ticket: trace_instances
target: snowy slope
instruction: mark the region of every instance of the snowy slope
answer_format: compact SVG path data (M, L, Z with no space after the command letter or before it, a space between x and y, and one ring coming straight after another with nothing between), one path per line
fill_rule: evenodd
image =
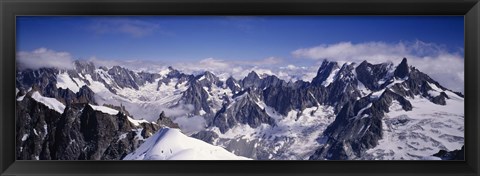
M366 151L368 155L363 159L398 160L412 160L425 159L430 160L432 155L436 153L440 150L445 150L449 151L458 150L464 145L464 99L448 91L444 91L452 99L447 99L447 106L438 105L418 96L413 99L407 99L412 103L413 111L404 111L401 107L398 102L394 101L389 113L387 113L382 122L383 130L383 138L379 141L379 145Z
M197 139L189 137L183 134L177 129L164 128L148 139L136 150L125 157L124 160L245 160L249 158L237 156L220 147L212 145Z
M92 109L93 109L97 111L100 111L107 114L113 115L117 115L118 113L118 111L114 109L112 109L108 107L102 106L98 106L90 104L88 105L92 107Z
M148 82L137 90L130 88L122 88L114 87L116 94L107 89L103 83L93 80L91 74L86 74L85 77L89 83L89 88L95 93L95 97L98 104L110 104L119 106L122 104L135 119L143 118L148 121L155 121L163 110L169 116L178 116L182 114L186 114L187 112L183 107L173 108L169 108L173 103L178 101L181 97L182 93L188 88L185 83L178 83L178 79L172 79L168 84L162 83L157 91L158 79L151 83ZM107 83L115 82L112 78L101 73L100 79L101 79ZM101 69L97 69L96 72L101 72ZM81 85L86 84L82 82Z
M65 109L65 105L64 105L56 99L55 98L43 97L39 92L35 91L32 95L31 97L38 102L39 102L45 105L51 109L56 111L60 113L61 114L63 113Z
M117 115L119 111L105 106L98 106L90 104L88 105L91 107L95 110L104 113L112 115ZM148 121L141 119L143 120L138 120L134 119L129 116L127 116L127 118L133 125L138 126L142 123L149 123Z
M67 89L67 88L75 93L77 93L82 86L86 84L79 79L77 78L73 78L73 79L69 76L67 72L62 72L57 75L57 82L56 87L58 88Z

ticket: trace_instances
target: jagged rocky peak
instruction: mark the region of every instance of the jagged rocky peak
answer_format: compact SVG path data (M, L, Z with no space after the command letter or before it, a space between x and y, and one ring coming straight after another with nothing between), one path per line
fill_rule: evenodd
M218 77L213 74L213 73L209 71L205 71L203 74L204 77L205 75L206 79L213 80L218 79Z
M199 82L193 81L190 85L185 92L182 93L182 97L180 101L177 104L179 107L182 103L187 104L193 105L194 109L193 108L193 113L198 116L202 110L206 112L207 113L211 113L211 110L207 101L209 97L209 95Z
M145 84L147 82L151 83L155 82L155 81L158 77L159 79L161 75L152 73L144 72L146 71L142 71L138 73L139 79L138 79L140 83L141 84Z
M244 79L245 80L259 80L260 78L260 77L255 71L251 71Z
M316 77L313 78L312 83L312 84L316 85L320 85L324 83L330 76L331 79L331 75L335 70L339 69L337 62L327 61L329 60L324 60L321 65L317 72L317 73Z
M393 75L394 67L393 63L391 62L382 63L378 64L372 64L368 62L365 60L359 65L355 68L356 76L357 74L357 79L362 82L363 85L370 90L377 91L381 89L386 85L390 83L391 83Z
M219 77L216 76L216 75L209 71L205 71L203 74L196 76L196 80L203 86L210 88L211 88L212 85L216 85L217 87L221 87L223 84L224 83L220 81Z
M178 124L173 122L171 119L166 116L164 111L162 111L159 116L159 117L156 122L158 125L163 126L164 126L172 128L179 128L179 125Z
M98 68L104 71L108 71L108 68L104 66L101 66Z
M16 126L17 136L17 159L21 160L25 159L30 160L85 160L89 159L100 160L119 160L137 148L143 140L159 129L158 125L151 123L130 120L125 114L121 113L113 114L112 110L105 110L109 105L99 108L95 108L89 103L77 103L66 106L62 113L51 109L43 103L36 100L28 95L21 101L17 101L17 122L22 122Z
M82 86L76 94L77 101L74 103L89 103L96 104L95 98L95 94L94 93L88 86L84 85L85 86Z
M277 76L273 75L270 75L266 76L266 77L262 79L262 83L261 87L264 88L271 86L278 86L287 85L287 83L283 80L279 79Z
M268 87L275 86L280 86L287 85L287 83L276 76L274 75L263 74L261 78L255 71L251 71L243 80L240 81L243 88L264 89Z
M446 100L450 97L444 92L448 90L424 73L412 67L408 66L407 60L405 57L400 64L395 67L392 63L372 64L365 61L356 67L356 76L365 86L373 91L372 93L359 99L351 99L343 103L343 106L337 115L334 122L327 128L323 134L328 138L325 145L319 148L309 159L349 159L361 157L365 151L378 145L378 141L382 139L384 124L381 122L394 103L400 105L403 111L412 111L414 105L405 97L412 97L419 95L436 104L445 105ZM333 87L328 93L334 94L338 88ZM342 82L340 79L335 79L334 86ZM335 99L335 102L341 102L343 95ZM342 74L343 70L348 71L344 65L338 74ZM439 154L441 158L446 152ZM346 97L352 97L352 94Z
M244 88L251 87L259 87L260 85L261 78L260 77L255 71L251 71L243 80L241 80L242 85Z
M271 125L275 125L275 120L267 114L264 108L262 108L257 104L258 98L253 95L247 90L241 92L242 94L236 97L236 101L230 106L225 105L218 111L213 120L213 125L220 129L221 133L225 133L231 128L239 124L246 124L253 128L255 128L259 126L263 123Z
M89 74L93 75L95 68L96 68L93 62L91 62L83 60L75 60L74 63L75 70L80 73Z
M114 66L108 70L108 74L113 75L125 75L129 73L129 70L120 66L116 65Z
M409 72L409 67L407 61L406 57L405 59L404 57L401 62L397 67L394 73L395 77L400 78L406 78L404 77L408 76Z
M132 88L138 91L139 85L138 83L137 85L138 77L134 72L122 67L118 66L113 66L112 68L108 70L108 73L114 80L120 88Z
M241 88L238 81L231 76L226 80L226 82L225 83L227 87L231 90L232 90L233 93L236 93L241 90Z
M177 70L171 66L168 66L167 70L168 68L168 73L167 75L171 77L176 77L180 75L181 74L180 71Z
M160 90L160 88L164 83L166 85L171 83L172 81L176 83L175 87L177 88L177 85L182 84L186 82L193 82L191 81L195 79L195 76L193 75L181 73L181 72L175 69L171 66L169 66L167 71L166 72L164 71L160 72L160 78L162 78L162 79L158 81L157 91L158 90Z
M354 70L356 63L351 62L348 62L344 63L338 72L335 76L334 80L338 80L343 81L350 82L356 79L356 77L354 71Z
M20 89L26 89L30 88L34 85L37 85L41 87L45 87L48 85L52 84L56 84L56 74L58 74L59 70L55 68L41 68L36 70L28 69L27 69L17 72L16 79L16 86Z

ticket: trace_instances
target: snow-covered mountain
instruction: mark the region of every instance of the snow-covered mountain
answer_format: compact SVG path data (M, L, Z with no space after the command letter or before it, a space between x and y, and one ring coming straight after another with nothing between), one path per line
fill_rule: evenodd
M159 73L135 72L119 66L109 67L95 67L91 62L75 61L75 69L67 70L52 68L43 68L36 70L22 70L17 73L17 107L29 107L32 101L47 107L38 112L32 109L17 108L17 118L23 118L30 122L23 126L17 125L17 139L19 146L32 145L44 146L56 142L49 140L34 140L27 143L22 134L32 135L32 130L41 130L43 122L31 123L32 119L36 119L52 115L70 119L82 118L86 107L116 107L120 114L108 114L112 116L124 115L132 120L137 118L137 124L148 124L156 126L147 132L154 134L161 126L179 127L183 134L223 148L237 155L256 159L427 159L442 150L447 151L459 150L464 143L463 126L464 110L464 99L462 94L448 89L414 67L409 65L405 57L398 66L392 63L372 64L366 62L341 64L325 60L319 67L316 77L310 82L303 81L287 82L273 75L260 75L253 71L244 78L238 80L231 77L223 79L208 71L197 75L185 74L171 67L167 67ZM163 138L161 131L154 135L162 141L143 146L138 143L130 144L128 150L109 141L103 147L114 148L124 154L112 158L121 159L134 150L148 150L157 146L164 146L172 137ZM17 155L19 159L33 159L31 153L43 153L47 149L27 151L19 148L17 150L30 155ZM65 126L65 121L48 120L47 127ZM75 109L71 107L80 108L71 115L57 109ZM144 135L147 131L135 128L144 138L152 135ZM39 157L45 159L59 157L46 153L51 157ZM79 130L79 134L85 135L90 132ZM174 134L180 138L186 137L179 134ZM95 152L106 152L97 148ZM93 159L112 159L103 157ZM81 127L84 121L78 122ZM103 131L99 134L111 133Z
M220 147L212 145L200 140L186 136L177 129L163 128L154 135L146 140L138 149L126 156L123 160L246 160L247 158L235 155Z

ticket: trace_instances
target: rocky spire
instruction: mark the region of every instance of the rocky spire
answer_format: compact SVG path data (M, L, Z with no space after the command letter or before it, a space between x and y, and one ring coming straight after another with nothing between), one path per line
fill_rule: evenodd
M333 70L337 69L339 68L336 62L332 62L325 60L322 63L322 64L319 69L315 78L313 78L312 83L312 84L316 85L320 85L321 84L329 77Z
M166 116L164 111L162 111L159 116L159 117L156 122L158 125L162 126L166 126L172 128L179 128L178 124L175 123L171 121L171 119L167 117Z
M403 58L401 62L397 67L394 73L395 77L400 78L405 78L409 73L409 69L408 65L407 60L406 58Z

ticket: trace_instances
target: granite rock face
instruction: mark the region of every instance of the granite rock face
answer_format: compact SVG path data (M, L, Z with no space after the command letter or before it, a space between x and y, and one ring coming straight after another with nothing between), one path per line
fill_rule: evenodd
M74 103L67 106L62 114L38 102L27 95L21 101L17 101L17 107L16 111L17 119L16 127L17 135L17 159L22 160L120 160L139 146L144 140L152 135L162 127L167 127L178 128L178 125L170 121L165 117L155 123L132 123L124 113L120 111L115 115L108 114L94 109L88 103Z
M310 158L312 160L322 159L339 160L358 158L368 149L375 147L382 138L382 119L388 111L393 101L398 102L404 111L412 111L412 104L405 98L410 97L419 96L427 98L433 103L441 105L445 105L445 101L448 97L444 91L448 90L425 74L412 67L408 67L406 58L395 68L390 64L383 64L373 65L363 61L356 69L357 78L363 83L363 85L371 90L377 90L384 91L379 95L370 94L356 100L350 99L344 101L340 98L340 102L345 102L336 117L335 121L325 130L324 134L328 139L325 145L317 150ZM431 95L431 91L442 91L436 96ZM357 95L351 94L355 97Z
M231 106L227 107L226 105L219 110L215 116L213 121L213 125L219 128L222 133L226 132L230 128L239 124L247 124L254 129L263 123L271 125L274 125L274 120L266 113L264 109L257 105L257 98L251 95L250 91L246 91L242 93L244 94L238 96L236 102Z

